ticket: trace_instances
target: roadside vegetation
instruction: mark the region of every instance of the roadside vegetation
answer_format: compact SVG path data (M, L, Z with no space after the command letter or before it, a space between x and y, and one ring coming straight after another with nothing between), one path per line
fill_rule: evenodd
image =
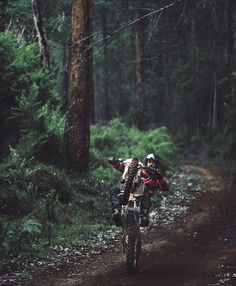
M129 126L120 119L116 118L105 124L98 124L91 126L90 153L90 169L89 173L79 175L71 169L66 160L64 143L65 117L59 108L60 104L60 97L56 88L53 72L49 74L37 68L38 48L33 44L18 43L12 33L0 33L1 59L0 63L2 72L0 90L2 95L8 94L7 101L3 95L0 108L1 128L5 133L1 135L1 147L7 142L11 146L9 151L1 150L2 161L0 165L0 228L1 260L20 254L32 255L47 254L50 248L75 244L88 240L89 236L112 227L110 216L110 204L108 191L114 184L118 184L120 177L120 173L111 169L107 163L107 156L113 156L123 158L137 156L142 160L147 153L156 152L160 155L162 165L169 170L174 170L178 151L176 145L165 127L142 131L134 126ZM223 140L222 136L214 137L212 148L207 147L210 151L223 156L230 154L233 141L229 137L229 144L225 145L216 143ZM199 146L201 140L195 137L192 142ZM178 144L184 140L180 137Z
M91 235L108 228L112 227L110 220L110 205L108 191L112 185L118 183L120 175L109 167L106 160L108 156L115 156L126 158L133 156L137 156L142 160L147 152L157 151L162 159L163 164L169 168L173 168L173 157L176 153L176 147L164 126L150 131L141 131L135 127L129 127L119 119L115 119L104 125L97 124L91 127L90 166L89 173L79 175L71 170L65 159L64 144L65 116L61 115L59 108L60 104L60 98L55 88L55 83L52 76L40 70L36 70L35 62L38 56L38 51L35 45L18 44L11 33L1 33L0 37L1 57L1 70L5 71L2 78L1 94L8 94L9 98L5 102L3 97L1 108L1 130L12 130L0 139L2 147L6 141L11 143L10 150L5 154L0 154L4 158L0 165L0 229L1 259L8 258L12 255L27 254L38 254L46 253L50 247L62 246L74 244L84 241ZM8 82L14 81L13 85Z
M71 30L71 0L41 1L45 27L51 59L50 69L43 68L40 64L40 52L31 1L20 0L4 1L0 15L0 201L0 261L18 255L36 255L47 254L50 249L62 246L74 245L87 240L90 236L113 227L110 218L110 201L108 192L111 187L119 182L120 173L112 169L107 163L107 157L112 156L122 158L138 157L142 161L146 153L157 152L161 158L162 168L170 172L179 164L178 156L181 149L187 149L189 154L203 154L207 157L219 157L223 159L236 159L236 134L235 51L233 26L235 11L230 8L233 1L222 1L221 6L215 1L208 1L203 5L196 7L195 1L181 1L171 10L166 10L160 18L157 9L162 8L163 1L113 1L95 0L91 21L94 29L93 52L90 59L93 66L90 76L92 88L91 94L91 119L86 112L86 121L97 122L90 126L89 167L89 172L79 174L66 157L65 137L74 126L66 126L66 121L71 110L68 106L68 76L67 71L69 47L72 47L69 37ZM158 13L135 26L131 25L134 19L143 17L143 11L150 11ZM139 44L137 40L140 36L147 38ZM82 138L73 137L75 144ZM187 44L185 39L194 39ZM88 139L87 128L84 137ZM119 30L119 35L111 32ZM106 40L112 36L111 42ZM212 27L210 30L203 27Z
M58 158L53 156L45 162L44 157L37 152L43 148L49 153L59 154L63 146L57 143L63 139L58 136L58 140L52 141L49 146L43 146L49 141L50 137L45 131L38 132L38 136L35 135L35 130L29 130L10 151L9 155L0 166L1 170L0 178L1 228L1 257L7 257L21 253L39 253L50 247L58 245L66 245L75 244L87 239L89 235L93 234L100 230L106 229L111 226L110 221L110 205L108 191L112 185L118 183L121 175L109 167L106 160L108 156L115 156L126 158L133 156L137 156L142 160L147 152L158 151L164 164L173 169L173 158L176 153L174 144L164 127L150 131L141 131L134 127L129 129L121 120L115 119L106 126L94 125L91 129L91 165L89 173L79 176L70 170L69 166L58 163ZM49 122L46 129L51 127Z

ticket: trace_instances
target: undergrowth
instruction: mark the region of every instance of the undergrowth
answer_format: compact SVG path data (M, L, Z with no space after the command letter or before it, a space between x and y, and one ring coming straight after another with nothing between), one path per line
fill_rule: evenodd
M0 166L0 196L1 218L0 226L1 230L1 257L26 253L34 254L42 251L49 246L54 247L59 245L63 246L78 243L87 239L90 235L111 227L109 190L113 185L118 183L121 174L110 167L107 162L107 157L112 156L126 158L137 156L142 160L148 152L157 152L161 157L162 163L170 168L174 167L172 159L175 155L175 147L167 131L164 127L155 130L143 132L134 127L130 128L124 123L116 118L106 126L96 125L91 127L90 171L82 176L78 176L62 166L61 160L50 158L50 165L42 155L40 150L49 137L46 132L39 137L33 131L25 134L15 147L11 148L9 156ZM61 157L63 147L54 140L53 152Z
M170 169L174 167L173 160L176 153L175 147L165 127L143 132L134 127L128 127L125 123L118 119L113 120L105 126L98 124L91 127L90 168L89 173L78 176L66 166L64 142L65 122L66 118L60 112L61 99L55 88L54 71L46 73L39 66L37 45L18 42L11 33L0 33L0 70L4 72L1 79L0 98L2 103L0 107L0 128L1 142L8 142L8 138L3 137L3 133L16 137L0 165L0 254L2 259L21 254L39 254L51 247L75 244L85 240L99 230L103 230L111 227L109 190L113 184L117 184L121 174L108 166L107 161L108 156L127 158L135 156L142 160L147 153L156 152L161 156L162 163ZM7 93L10 101L4 98ZM14 134L11 133L14 125Z

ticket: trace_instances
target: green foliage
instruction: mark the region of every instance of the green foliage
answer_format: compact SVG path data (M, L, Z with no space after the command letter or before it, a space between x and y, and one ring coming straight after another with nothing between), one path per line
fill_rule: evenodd
M0 60L1 68L0 70L1 74L1 80L6 77L9 71L11 71L11 67L10 65L15 58L15 54L16 52L14 48L16 41L14 37L11 33L2 33L1 31L0 36L0 56L1 62Z
M31 252L36 250L38 243L34 244L34 240L40 233L40 238L51 242L53 231L53 226L60 221L62 205L68 203L74 197L75 181L68 176L62 171L52 166L48 166L44 164L37 162L34 157L27 157L27 155L34 155L35 151L29 149L33 146L26 145L20 142L15 149L11 147L11 153L5 162L0 165L0 210L1 208L0 218L6 217L6 222L2 223L4 227L4 234L0 241L5 246L1 250L2 255L14 254L25 252ZM9 218L14 219L9 223ZM33 220L28 219L30 216Z
M35 44L28 45L24 43L18 44L15 37L10 33L0 33L0 79L1 83L0 94L2 100L7 96L8 105L9 104L13 105L12 100L15 100L16 96L20 96L24 93L28 93L31 89L33 84L37 85L41 95L45 97L46 93L51 95L52 85L52 81L49 81L48 75L39 70L38 61L38 49ZM49 97L47 95L46 99L47 101Z
M48 243L52 245L79 241L103 228L102 224L108 221L110 204L107 192L114 183L120 179L120 172L114 172L108 165L106 161L108 156L116 156L125 158L136 156L142 160L148 152L157 152L161 157L162 163L168 168L174 168L173 160L176 156L176 148L166 128L162 127L154 130L146 131L141 131L134 126L130 128L120 120L115 119L105 126L100 125L92 126L91 139L91 167L89 173L79 177L65 170L63 138L65 125L65 117L61 115L59 107L60 103L60 97L54 88L59 85L55 80L57 75L53 72L47 73L40 69L39 62L38 44L31 41L35 41L31 2L24 0L18 1L14 0L9 2L9 13L12 19L10 29L16 36L5 32L0 35L0 97L1 102L0 113L1 121L6 121L11 113L11 118L17 127L17 142L10 149L10 154L0 165L0 222L1 228L0 241L2 245L1 252L4 256L37 250L37 245ZM133 30L124 33L107 46L107 52L114 61L109 67L107 74L104 70L105 56L98 52L95 60L98 64L94 70L101 75L99 85L95 86L97 94L103 94L105 77L109 75L109 93L115 97L111 109L111 117L118 114L127 115L127 104L135 107L134 114L138 114L141 121L145 119L145 124L151 122L154 127L161 117L156 116L157 107L160 97L165 93L158 93L155 103L144 111L151 115L144 116L143 103L138 102L134 106L133 86L133 64L126 65L133 59ZM66 0L48 1L43 3L45 25L54 66L56 71L59 66L63 68L63 49L68 39L70 24L70 2ZM130 3L109 1L97 0L95 4L95 13L98 17L94 29L100 31L101 19L100 14L106 10L107 14L107 32L114 31L121 23L125 23L134 7L128 10ZM148 101L153 102L157 86L153 83ZM2 106L2 98L8 96L6 106ZM157 78L156 73L150 73L150 81ZM126 14L126 18L120 19L120 12ZM136 123L133 117L129 121ZM126 62L121 64L120 58ZM163 81L163 76L158 78Z
M0 103L1 101L0 108L0 137L7 133L7 129L12 126L7 122L10 112L10 108L15 105L15 92L12 86L12 82L14 82L16 76L13 69L12 70L11 64L14 60L16 55L15 46L16 42L12 34L8 33L0 33ZM0 141L2 141L1 137Z
M108 220L110 213L110 205L108 191L114 183L120 179L120 173L110 169L106 161L110 155L126 158L137 155L141 160L149 152L158 152L167 167L174 167L171 161L175 153L175 147L165 127L150 131L141 131L134 127L129 129L121 120L115 119L106 126L97 125L92 127L91 138L91 167L89 172L78 178L72 174L68 175L65 171L57 167L40 162L42 158L41 150L45 136L39 136L39 131L32 131L35 126L28 127L29 133L21 138L16 147L12 148L9 156L0 166L0 201L1 217L10 217L21 222L9 224L9 228L4 228L8 242L4 247L4 253L13 254L25 252L26 246L30 244L29 251L33 251L35 246L34 242L37 237L45 243L66 245L71 242L75 243L80 241L95 232L96 225L100 225ZM52 126L55 114L51 116L45 126ZM46 106L40 112L48 114ZM53 132L49 127L43 131ZM57 133L62 132L59 125ZM5 238L1 237L2 243L5 243ZM20 237L18 244L14 242ZM67 237L69 232L72 238ZM27 99L24 106L27 106Z
M58 40L62 39L63 40L68 39L69 30L70 26L70 17L67 15L70 11L70 1L66 0L60 0L56 1L52 1L42 2L43 17L48 20L44 22L49 40L51 38ZM32 2L28 0L11 0L9 2L8 11L12 19L12 25L11 30L17 33L24 35L26 39L31 40L33 32L32 28L34 25L33 15Z
M20 253L37 251L38 247L36 243L42 232L42 226L37 219L28 217L21 218L14 221L8 221L2 217L0 221L0 226L2 235L0 239L1 251L2 259L10 255L16 255Z
M32 10L32 5L31 1L25 0L19 0L15 1L9 1L8 9L9 13L13 18L15 23L14 29L23 29L23 27L27 27L29 30L31 26L32 28L33 23Z
M12 148L8 159L1 165L1 171L0 178L1 188L0 199L1 207L6 209L6 212L11 212L12 215L26 214L30 213L33 209L37 199L47 197L51 190L55 190L60 200L64 202L69 201L72 195L71 191L72 187L70 184L70 180L64 172L52 166L47 166L44 164L37 162L33 157L27 158L23 152L25 149L18 148L20 150Z
M21 133L25 136L20 140L18 149L22 149L26 156L30 157L34 155L38 159L44 162L63 164L64 162L64 144L63 140L65 123L65 116L62 116L59 108L54 108L50 103L50 101L43 105L41 103L37 98L38 90L27 96L24 95L18 98L18 107L14 109L12 113L12 117L16 118L19 122ZM28 152L25 152L25 149L28 149Z
M212 137L208 144L205 146L204 150L207 154L208 156L213 157L220 157L221 159L230 158L232 158L230 159L236 158L235 145L236 147L236 138L225 130L226 131L220 132L216 132Z
M0 102L1 100L0 115L1 139L19 126L22 134L26 137L21 140L19 149L24 149L21 145L30 144L24 148L29 152L25 152L25 157L29 157L33 154L38 159L52 163L63 163L63 137L65 121L65 117L61 116L58 105L60 101L59 96L54 89L55 83L53 79L54 74L46 73L39 68L38 61L38 50L37 45L33 44L28 45L24 43L18 44L12 34L8 33L0 33L0 69L3 73L0 79ZM32 145L33 152L29 150ZM13 124L6 123L10 120Z
M104 163L109 156L128 158L135 156L139 157L141 161L145 156L146 154L154 152L160 155L162 163L168 168L174 167L173 157L175 159L177 151L175 146L165 127L163 127L149 131L141 131L135 127L130 128L118 119L114 119L106 126L97 125L92 127L91 150L91 156L95 163L104 165Z
M1 103L0 110L0 115L1 139L8 135L8 133L13 132L16 127L20 128L21 134L17 134L25 137L20 140L19 147L25 153L25 157L29 158L33 155L41 161L53 163L59 163L63 164L63 158L62 154L64 149L63 142L65 119L61 114L59 108L60 99L58 94L55 90L55 82L53 73L45 73L43 70L39 69L38 48L36 44L27 44L23 42L18 44L14 36L9 33L0 33L0 73L3 73L0 79L0 99ZM13 122L9 127L8 121Z
M28 236L32 236L40 235L41 233L41 229L42 225L36 220L31 218L29 219L25 219L22 221L21 230L22 234Z

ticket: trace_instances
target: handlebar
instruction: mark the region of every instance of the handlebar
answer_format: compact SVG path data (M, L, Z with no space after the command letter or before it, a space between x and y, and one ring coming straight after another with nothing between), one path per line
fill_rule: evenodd
M155 168L144 166L140 160L137 168L142 171L142 170L146 172L151 178L161 179L162 177L161 173ZM121 163L128 167L129 167L132 161L132 159L128 159L124 160L122 159L118 159L114 157L109 157L108 159L108 163L112 165L114 165L118 163Z

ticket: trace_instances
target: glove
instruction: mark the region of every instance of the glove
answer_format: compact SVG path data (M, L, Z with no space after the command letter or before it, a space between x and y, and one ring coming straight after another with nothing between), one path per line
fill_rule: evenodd
M157 169L155 174L158 180L163 178L163 177L160 172L159 169L158 171Z
M119 162L119 160L114 157L109 157L107 161L108 161L109 164L113 165Z
M161 179L162 177L162 176L158 170L153 168L147 167L145 169L151 179L154 180Z

